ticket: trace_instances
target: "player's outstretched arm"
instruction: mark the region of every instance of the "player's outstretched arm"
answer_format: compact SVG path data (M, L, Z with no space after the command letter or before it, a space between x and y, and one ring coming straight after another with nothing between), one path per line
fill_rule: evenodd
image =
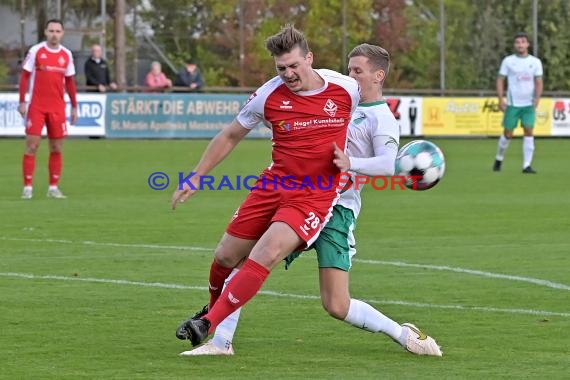
M398 142L390 136L374 136L374 156L366 158L350 157L345 154L335 143L334 146L334 158L333 162L341 172L346 172L350 170L368 176L393 176L395 168L395 161L398 150Z
M371 176L393 176L395 169L395 162L398 151L398 137L396 133L391 135L377 135L372 138L374 151L374 156L366 158L349 157L350 163L350 170L354 171L360 174Z
M242 139L246 136L250 129L244 128L236 119L216 135L209 144L202 156L198 164L192 172L197 173L189 180L193 186L187 183L178 186L172 197L172 208L175 209L178 203L183 203L192 195L197 191L200 176L206 175L229 154Z

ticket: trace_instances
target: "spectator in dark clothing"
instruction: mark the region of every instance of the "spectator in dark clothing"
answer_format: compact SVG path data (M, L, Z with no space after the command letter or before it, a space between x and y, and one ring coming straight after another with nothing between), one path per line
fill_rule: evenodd
M106 60L102 58L102 49L100 45L94 44L91 49L91 57L86 62L84 68L86 79L86 86L96 86L96 88L91 88L86 91L91 92L98 92L102 93L106 92L108 88L115 90L118 88L115 82L111 82L109 68Z
M189 91L194 92L200 91L204 85L204 82L200 70L197 66L196 62L192 58L186 62L185 67L178 72L175 79L174 85L180 87L186 87Z

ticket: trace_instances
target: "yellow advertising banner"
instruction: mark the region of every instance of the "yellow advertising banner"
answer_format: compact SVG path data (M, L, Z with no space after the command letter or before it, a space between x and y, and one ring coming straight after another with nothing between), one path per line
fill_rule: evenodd
M498 100L494 98L467 97L463 98L423 98L422 121L422 135L455 136L497 136L501 134L503 129L502 125L503 113L498 106ZM552 99L542 98L536 113L536 119L534 131L536 136L550 136L552 120ZM522 136L522 128L516 128L515 136Z

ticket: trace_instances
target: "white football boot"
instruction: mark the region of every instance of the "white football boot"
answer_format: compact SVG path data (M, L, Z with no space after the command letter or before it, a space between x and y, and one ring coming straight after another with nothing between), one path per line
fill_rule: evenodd
M21 197L23 199L32 199L33 193L32 187L30 186L24 186Z
M227 348L219 348L218 346L214 345L212 341L208 341L208 342L198 347L188 351L185 351L179 354L181 356L193 356L214 355L234 355L234 350L232 344Z
M404 348L410 352L419 355L442 356L442 352L440 348L434 339L424 333L414 325L410 323L402 323L403 332L405 335L405 343Z
M50 198L63 199L67 198L61 191L59 188L50 188L47 193L47 197Z

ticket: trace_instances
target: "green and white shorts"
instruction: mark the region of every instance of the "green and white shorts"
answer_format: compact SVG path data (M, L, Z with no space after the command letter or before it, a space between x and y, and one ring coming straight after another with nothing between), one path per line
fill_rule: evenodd
M532 106L521 107L511 106L507 106L503 119L503 128L510 130L514 130L517 126L520 120L521 124L523 128L533 128L535 123L535 108Z
M332 216L313 244L305 250L315 249L317 253L317 259L319 268L337 268L345 271L349 271L351 264L351 260L356 252L356 244L353 232L356 225L356 220L352 211L340 205L336 205L333 209ZM298 251L289 255L285 260L287 269L291 264L303 251Z

